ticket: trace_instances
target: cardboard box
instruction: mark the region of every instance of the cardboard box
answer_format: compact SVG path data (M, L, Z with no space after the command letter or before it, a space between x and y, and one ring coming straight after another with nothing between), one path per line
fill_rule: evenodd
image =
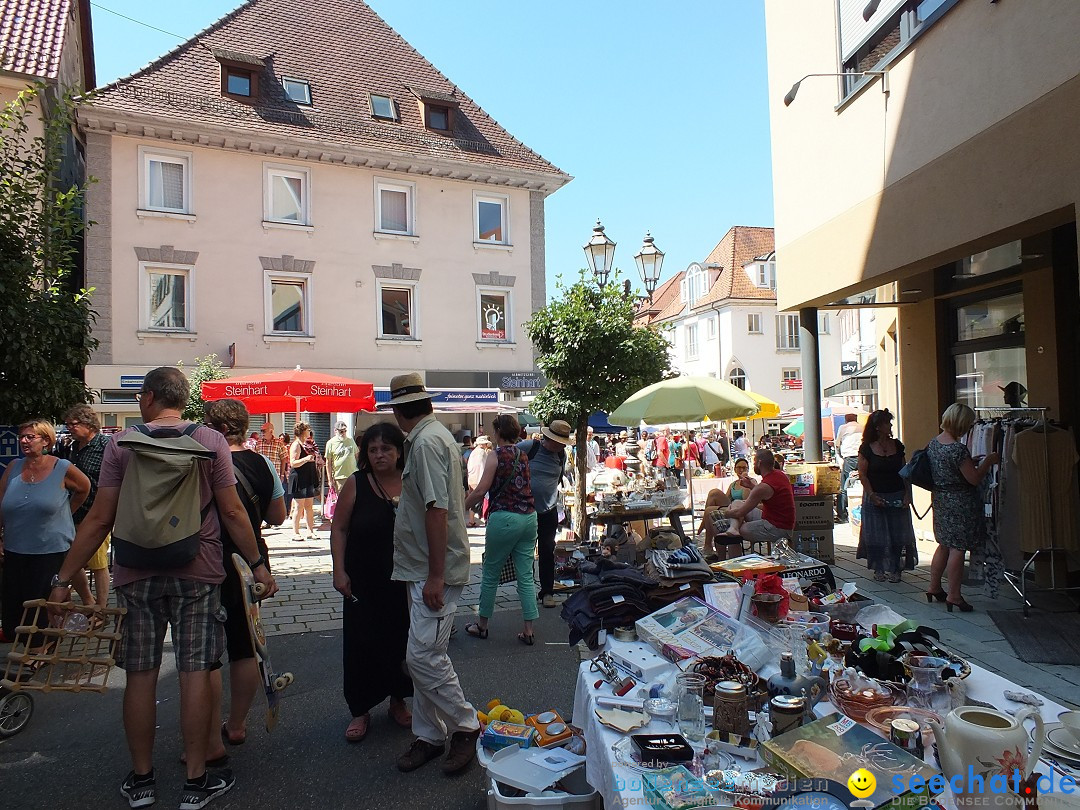
M651 644L656 651L662 654L663 646L669 644L691 650L699 656L722 656L731 650L741 626L704 602L692 597L679 600L637 621L635 627L639 638Z
M816 495L834 495L839 493L841 488L841 468L827 463L810 463L808 466L813 470L815 489Z
M834 499L832 495L820 495L811 497L796 495L795 500L796 519L795 524L796 530L815 529L826 529L831 530L834 525Z
M892 775L903 772L905 786L911 775L919 775L925 781L940 773L936 769L882 738L875 732L835 712L827 716L762 743L759 750L762 760L772 769L791 778L823 778L846 784L853 771L865 767L876 779L876 789L869 797L873 807L919 807L929 803L930 797L928 790L895 792Z
M833 530L831 526L827 529L804 529L796 528L792 534L791 547L800 553L822 562L831 564L835 562Z

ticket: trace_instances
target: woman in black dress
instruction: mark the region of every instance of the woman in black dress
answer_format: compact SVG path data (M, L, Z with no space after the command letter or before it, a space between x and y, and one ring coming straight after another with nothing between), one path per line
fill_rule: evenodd
M314 524L314 499L318 485L318 456L313 443L313 434L309 425L303 422L297 422L294 429L294 437L289 454L291 469L289 479L289 493L294 505L293 519L294 533L293 541L300 541L304 539L300 534L301 515L305 517L309 534L308 539L312 540L316 539Z
M910 486L898 475L906 462L904 445L892 435L893 416L887 409L872 412L866 423L858 458L858 471L863 490L862 524L856 558L867 560L867 567L873 570L875 581L901 582L901 570L913 570L917 563L917 551L909 507L911 503Z
M360 469L347 480L340 493L331 531L334 588L344 597L343 639L344 694L353 718L344 735L349 742L360 742L368 732L371 709L390 696L389 716L401 727L411 728L411 714L403 699L413 694L412 683L404 664L409 627L409 613L405 583L391 580L394 554L394 518L401 491L404 462L404 434L392 423L379 423L367 429L360 441Z

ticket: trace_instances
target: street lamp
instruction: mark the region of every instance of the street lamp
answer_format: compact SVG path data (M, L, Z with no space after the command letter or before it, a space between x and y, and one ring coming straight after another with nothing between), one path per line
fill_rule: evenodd
M583 247L593 274L599 287L605 287L613 268L613 260L616 244L604 232L604 228L598 219L591 238ZM654 243L654 239L648 231L641 248L634 258L650 301L657 285L665 254ZM624 294L630 296L631 283L628 278L624 283L625 287Z
M889 94L888 72L881 70L870 70L868 71L859 71L839 73L816 73L808 74L794 83L784 98L783 102L785 106L790 106L797 94L802 82L809 78L818 77L845 77L868 76L880 76L882 93Z
M647 231L642 247L634 258L650 301L657 285L665 255L663 251L656 247L651 232Z
M583 247L598 285L602 288L606 285L609 276L612 270L613 258L616 245L604 232L604 227L598 218L596 225L593 229L593 235Z

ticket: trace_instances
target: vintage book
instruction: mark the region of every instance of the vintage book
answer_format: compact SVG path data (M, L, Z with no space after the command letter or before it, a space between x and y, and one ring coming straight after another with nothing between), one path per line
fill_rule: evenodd
M893 776L900 776L899 783L906 787L913 776L921 776L924 782L940 772L865 727L838 713L833 713L825 717L762 743L759 752L763 761L778 772L790 778L823 778L846 784L855 771L864 768L872 773L876 781L875 791L866 798L875 807L912 808L927 805L931 797L927 791L895 790L897 782Z

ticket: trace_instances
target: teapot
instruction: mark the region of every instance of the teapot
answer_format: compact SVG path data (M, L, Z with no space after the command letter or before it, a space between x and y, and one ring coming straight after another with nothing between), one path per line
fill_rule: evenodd
M940 763L947 778L960 776L967 788L968 768L985 780L984 792L990 789L990 777L1003 775L1012 791L1014 771L1020 771L1021 781L1031 774L1041 754L1045 737L1043 720L1038 710L1032 707L1021 710L1013 717L995 710L974 706L962 706L951 711L946 717L943 725L934 720L928 720L935 738ZM1034 741L1031 753L1027 755L1028 735L1023 726L1024 721L1029 718L1035 721Z
M770 698L780 695L791 695L796 696L805 695L807 709L810 710L824 695L828 685L824 678L800 673L796 675L796 668L793 654L789 651L781 654L780 665L780 672L771 676L768 680L767 687Z

